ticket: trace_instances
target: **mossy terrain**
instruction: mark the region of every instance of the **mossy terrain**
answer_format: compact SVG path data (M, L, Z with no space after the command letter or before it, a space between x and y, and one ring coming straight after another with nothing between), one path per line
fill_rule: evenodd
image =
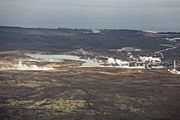
M180 120L180 76L176 75L170 74L167 69L150 70L110 68L91 68L71 67L74 66L78 66L83 63L76 61L64 61L59 63L46 62L27 62L27 65L31 64L39 66L52 66L58 68L53 71L28 71L6 70L0 70L0 120ZM80 29L44 29L8 27L0 27L0 66L6 67L16 63L21 59L30 59L23 53L48 54L75 54L73 52L82 48L92 54L98 56L105 56L112 57L116 59L128 60L127 52L116 52L123 47L130 47L142 49L142 51L132 51L131 53L137 58L140 56L151 56L159 50L168 48L159 44L176 44L177 49L172 49L164 53L165 60L168 64L166 65L172 67L173 60L177 60L177 67L179 64L180 56L179 42L175 43L170 42L164 39L180 37L180 33L148 33L138 30L113 30L107 29L101 30L101 33L86 33L90 30Z
M67 112L71 112L75 110L84 106L84 102L86 101L82 100L72 100L56 99L45 99L40 101L26 100L18 100L18 101L16 100L10 99L6 102L8 102L8 104L1 105L3 106L18 107L22 106L28 109L40 109L56 111L65 112L65 113Z
M40 119L46 120L52 119L71 120L75 119L90 120L98 119L103 120L115 119L132 120L175 120L180 119L180 97L178 96L180 93L180 79L179 75L172 75L168 73L166 69L156 70L145 70L110 68L67 68L67 71L53 71L49 72L41 71L0 71L0 116L2 120L8 119L12 120L27 119L25 120Z

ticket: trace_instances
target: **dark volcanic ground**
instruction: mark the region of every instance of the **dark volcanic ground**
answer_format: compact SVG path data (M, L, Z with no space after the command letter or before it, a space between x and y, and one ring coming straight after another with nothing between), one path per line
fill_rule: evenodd
M19 51L23 50L34 51L49 52L54 54L58 54L62 52L65 52L74 50L82 48L89 51L89 50L98 51L113 49L120 49L123 47L130 47L139 48L147 52L149 51L154 53L155 52L159 50L161 50L165 48L164 46L160 46L160 44L172 44L172 43L164 39L167 38L173 38L180 37L180 33L170 33L172 32L164 33L149 33L138 30L120 30L106 29L100 30L100 33L94 33L90 30L86 29L68 29L64 28L54 29L27 28L13 27L4 27L0 26L0 51L10 51L19 50ZM175 59L179 59L180 61L180 47L176 47L178 48L169 51L164 55L169 59L173 60Z
M17 120L21 119L32 120L32 119L37 120L41 119L46 120L54 119L67 120L111 120L162 120L176 120L180 119L180 79L179 75L172 75L166 72L168 70L135 70L111 68L70 68L63 71L50 72L24 71L0 71L0 119Z

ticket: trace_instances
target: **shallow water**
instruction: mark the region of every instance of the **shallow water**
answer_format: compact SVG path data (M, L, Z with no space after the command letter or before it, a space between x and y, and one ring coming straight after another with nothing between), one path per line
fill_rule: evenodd
M101 66L98 62L88 59L82 59L78 56L70 55L53 55L39 54L26 54L24 55L28 56L38 59L49 59L53 58L53 59L68 60L72 60L84 62L81 66L82 67L100 67Z
M80 59L80 57L71 55L53 55L39 54L26 54L24 55L28 56L38 59L52 59L50 58L56 59L67 60L71 60L84 61L83 59Z

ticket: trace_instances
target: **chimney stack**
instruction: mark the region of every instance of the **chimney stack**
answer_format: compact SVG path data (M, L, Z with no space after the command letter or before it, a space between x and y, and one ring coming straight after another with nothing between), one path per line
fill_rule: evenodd
M174 70L176 70L176 60L174 60Z

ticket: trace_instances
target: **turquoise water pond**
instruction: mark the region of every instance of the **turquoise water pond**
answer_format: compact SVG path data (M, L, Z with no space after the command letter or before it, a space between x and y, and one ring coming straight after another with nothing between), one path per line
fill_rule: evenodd
M84 59L80 59L80 57L71 55L53 55L39 54L26 54L24 55L28 56L38 59L52 59L50 58L56 59L69 60L83 61L84 61Z
M81 67L100 67L101 66L98 62L88 59L82 59L78 56L70 55L54 55L40 54L26 54L24 55L28 56L38 59L56 59L67 60L71 60L80 61L84 62Z

